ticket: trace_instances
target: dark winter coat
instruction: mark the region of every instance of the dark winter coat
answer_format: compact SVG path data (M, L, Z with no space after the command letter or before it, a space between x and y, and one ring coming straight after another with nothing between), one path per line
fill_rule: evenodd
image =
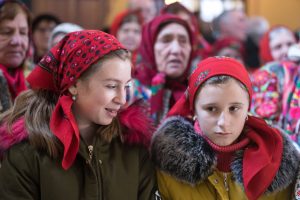
M80 149L75 162L71 168L66 171L61 167L61 160L57 159L51 159L46 153L38 151L31 146L26 140L12 147L4 157L0 171L0 199L11 200L21 199L48 200L77 200L81 199L118 200L122 199L127 200L146 200L151 199L155 191L155 175L147 151L141 147L124 145L119 138L115 138L110 144L102 142L98 139L94 145L91 162L88 147L82 140L80 144Z
M0 154L3 158L0 168L0 199L11 200L120 200L146 200L155 199L154 195L157 189L155 171L149 156L148 151L142 144L146 145L149 140L151 129L145 129L146 121L131 108L132 112L129 111L123 112L120 118L121 123L124 128L121 142L121 136L114 136L111 142L105 142L100 136L96 135L92 147L87 145L81 137L80 144L78 153L74 162L70 168L66 170L62 168L61 156L58 158L53 158L46 152L33 146L29 142L27 133L24 129L24 120L19 120L15 122L12 130L14 134L7 133L3 127L0 127Z

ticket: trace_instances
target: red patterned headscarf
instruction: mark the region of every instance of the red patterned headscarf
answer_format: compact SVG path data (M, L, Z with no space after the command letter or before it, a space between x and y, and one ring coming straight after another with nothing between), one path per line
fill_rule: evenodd
M113 51L124 48L117 40L114 36L97 30L85 30L83 31L73 32L68 34L43 57L37 66L28 77L27 79L32 89L45 89L54 91L60 94L60 96L50 119L50 129L54 134L62 143L64 147L64 153L62 163L62 167L67 170L72 164L77 154L79 147L79 130L71 109L73 102L71 95L68 91L68 88L76 82L83 72L105 55Z
M278 25L270 28L263 36L260 41L260 48L259 46L260 52L260 57L262 64L269 62L274 60L273 56L271 55L270 42L270 33L275 30L279 28L283 28L290 31L293 36L293 32L287 27L282 25ZM295 40L296 42L296 37Z
M244 150L243 165L243 181L246 195L251 200L258 199L266 190L272 182L280 166L283 148L283 140L278 130L272 128L267 125L264 120L251 116L247 119L245 125L250 130L245 133L245 137L249 139L251 144ZM240 81L247 89L251 103L252 91L251 82L246 69L241 63L232 58L222 57L211 57L200 62L198 66L189 79L189 86L186 91L186 95L182 96L180 100L175 104L168 114L168 116L179 115L186 117L193 116L194 112L195 95L202 84L211 77L221 75L228 75Z

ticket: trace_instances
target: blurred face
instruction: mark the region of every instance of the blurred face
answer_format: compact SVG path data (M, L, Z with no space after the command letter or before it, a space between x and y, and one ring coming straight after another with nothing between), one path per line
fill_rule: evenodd
M106 125L110 124L117 115L121 108L126 102L126 90L131 79L131 64L130 60L123 60L117 57L115 57L104 61L94 74L89 77L85 80L78 80L74 89L76 94L77 98L73 106L73 112L79 125L79 128L84 127L90 126L94 124L102 125ZM74 95L74 90L73 92L69 90Z
M53 39L51 45L50 43L50 48L52 48L54 46L58 43L59 43L59 41L67 34L64 33L60 33L56 35Z
M226 48L221 49L217 54L217 56L224 56L233 58L239 61L243 64L244 64L241 54L236 50L235 49L226 47Z
M154 47L154 52L157 69L160 72L164 72L168 77L175 78L180 77L185 71L187 67L191 52L191 45L189 36L187 30L181 25L176 23L172 23L167 25L158 33Z
M287 53L290 46L296 43L296 41L292 34L288 32L284 31L285 32L280 32L276 33L273 38L271 36L270 39L270 44L269 42L272 58L276 61L282 61L287 59Z
M227 83L215 85L206 85L202 88L198 94L195 99L195 110L197 117L197 119L204 134L215 144L222 146L227 146L232 144L240 135L242 131L244 126L248 108L249 104L249 99L248 94L241 86L237 81L233 80L229 80Z
M0 24L0 63L8 67L14 68L19 67L25 58L27 50L29 45L29 41L28 32L29 30L26 18L26 16L24 13L20 13L16 15L16 17L12 20L3 20Z
M186 12L182 11L177 14L180 18L181 18L187 22L188 22L188 23L193 31L194 32L196 27L194 27L194 25L192 23L191 15L190 17Z
M247 18L244 12L240 11L233 11L229 13L228 14L228 15L224 21L224 23L221 23L221 29L225 37L229 36L232 37L241 41L243 41L246 39L247 23Z
M126 22L128 23L124 23L119 29L117 33L117 38L124 46L126 48L131 51L132 51L136 50L139 46L141 41L141 26L136 22Z
M52 31L56 25L56 23L52 21L41 21L38 25L36 29L33 33L33 39L36 49L37 53L42 55L48 51L48 42Z

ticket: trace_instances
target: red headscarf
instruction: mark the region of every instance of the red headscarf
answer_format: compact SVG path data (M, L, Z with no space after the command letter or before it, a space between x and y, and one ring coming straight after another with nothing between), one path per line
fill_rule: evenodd
M64 153L62 163L62 167L67 170L72 164L77 154L79 147L79 130L71 109L73 102L71 95L68 91L69 87L74 84L84 71L106 54L119 49L124 49L122 45L118 42L116 38L109 34L95 30L85 30L83 31L73 32L68 34L42 58L38 65L27 78L27 80L33 89L42 89L53 90L60 94L60 96L50 119L50 129L54 134L62 143L64 147Z
M243 164L243 173L242 171L244 187L247 197L251 200L258 199L266 190L272 182L280 166L283 148L283 141L279 131L270 127L261 119L255 117L249 116L249 118L244 125L250 130L245 133L245 137L249 138L250 143L244 151ZM205 81L214 76L223 75L227 75L233 77L243 83L247 89L250 98L251 100L252 92L251 81L245 68L241 63L231 58L223 57L212 57L207 59L206 59L199 63L197 69L194 71L189 80L189 86L185 94L173 107L168 114L168 116L179 115L186 117L192 116L194 113L194 106L195 96L199 88Z
M293 36L293 32L287 27L282 25L278 25L270 28L263 36L260 41L260 48L259 46L260 52L260 57L261 61L263 64L274 60L274 59L271 54L270 43L270 33L275 30L279 28L283 28L289 30ZM295 40L296 42L296 37Z

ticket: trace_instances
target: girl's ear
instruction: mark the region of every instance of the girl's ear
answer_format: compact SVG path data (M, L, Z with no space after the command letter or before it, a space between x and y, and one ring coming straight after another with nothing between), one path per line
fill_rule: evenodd
M68 89L68 90L72 96L77 95L77 91L76 82L75 84L70 86Z

